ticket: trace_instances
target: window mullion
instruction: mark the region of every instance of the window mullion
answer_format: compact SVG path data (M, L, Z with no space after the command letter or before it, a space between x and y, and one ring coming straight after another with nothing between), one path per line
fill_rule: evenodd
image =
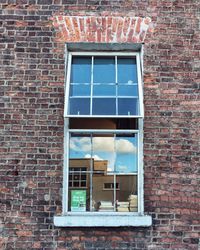
M113 188L114 194L114 205L113 203L114 207L114 211L116 211L116 151L117 153L116 146L116 134L114 134L114 153L115 157L114 166L114 190Z
M90 178L90 202L89 200L90 204L90 211L92 211L92 207L93 193L92 194L93 190L93 163L94 165L93 161L93 157L92 159L93 155L93 143L92 145L93 140L93 136L91 133L90 137L91 149L90 165L90 174L89 172Z
M68 148L69 142L69 135L68 124L68 120L66 117L64 120L64 159L63 176L63 183L64 181L63 190L63 214L66 214L68 212L68 208L69 204L68 205L69 197L68 199L69 195L69 146Z
M143 180L144 176L143 169L143 119L139 119L139 134L137 135L138 137L138 153L137 151L138 157L138 191L138 212L142 214L144 213L144 201L143 203L144 195L143 187L144 185Z
M69 111L70 101L69 91L70 89L70 81L71 71L72 57L71 53L69 53L68 60L67 69L68 73L66 77L65 90L65 96L64 111L64 117L68 117L66 116L71 113Z
M115 56L115 80L116 94L115 98L116 100L116 115L118 115L118 73L117 60L117 56Z
M92 115L93 111L92 109L93 105L93 80L94 76L93 78L94 70L94 56L92 56L92 60L91 64L92 62L91 69L91 88L90 103L90 115Z
M138 84L138 99L139 103L138 106L139 110L138 114L142 116L143 117L144 117L144 113L143 100L143 95L142 80L141 71L140 58L139 53L136 57L137 74Z

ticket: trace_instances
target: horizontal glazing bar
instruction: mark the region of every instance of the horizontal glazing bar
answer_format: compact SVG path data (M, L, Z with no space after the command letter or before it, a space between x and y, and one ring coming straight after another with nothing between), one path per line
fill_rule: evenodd
M139 173L135 172L126 172L122 173L124 172L114 171L110 171L106 173L108 174L106 175L114 175L112 174L121 175L136 175ZM72 174L81 174L79 173L83 174L87 174L91 173L96 174L100 173L101 174L105 171L101 170L103 171L70 171L69 169L69 173ZM89 158L88 160L90 160ZM77 181L79 181L78 179Z
M66 114L65 113L64 118L143 118L143 116L139 115L79 115L75 114L75 115Z
M71 82L73 83L70 83L70 85L91 85L91 83L84 82L82 83Z
M99 96L94 96L92 97L93 99L96 98L94 99L99 98L104 98L109 99L107 98L112 98L116 99L116 95L110 96L112 95L108 96L105 96L101 95L103 96L97 95ZM124 98L128 99L133 98L131 99L135 98L133 99L138 99L138 96L127 96L123 95L125 96L117 96L117 98ZM88 98L88 96L70 96L70 99L77 98Z
M107 56L105 57L114 56L119 56L132 57L132 56L136 57L136 55L140 54L136 52L127 52L129 53L123 52L110 52L110 50L108 54L108 52L95 52L81 51L79 52L70 52L71 55L84 56Z
M107 129L97 129L99 130L93 129L69 129L69 132L80 133L101 133L99 134L104 133L114 133L119 134L128 133L132 134L133 133L139 133L139 130L117 130L109 129L111 130Z
M134 85L135 86L136 85L137 87L138 83L129 83L125 82L123 83L93 83L93 85L129 85L127 86L131 85L130 86ZM70 84L73 85L91 85L91 83L84 82L82 83L71 82Z

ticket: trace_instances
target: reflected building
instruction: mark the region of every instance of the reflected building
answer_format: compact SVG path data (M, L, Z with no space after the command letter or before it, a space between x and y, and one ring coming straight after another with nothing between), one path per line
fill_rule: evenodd
M108 160L99 160L83 158L77 159L70 159L69 164L69 208L70 210L71 198L71 190L86 190L86 211L106 211L137 212L137 175L129 174L117 174L116 172L112 172L108 171ZM132 199L132 209L131 207L130 196L135 199L134 203Z

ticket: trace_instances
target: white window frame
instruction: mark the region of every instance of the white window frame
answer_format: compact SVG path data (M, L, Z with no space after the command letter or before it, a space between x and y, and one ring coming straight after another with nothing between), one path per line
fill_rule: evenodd
M70 80L71 70L72 56L92 56L90 57L97 56L127 56L132 57L130 56L136 57L136 61L138 78L138 93L139 105L140 115L128 115L130 116L124 115L72 115L68 114L68 107L69 101L68 103L68 98L65 98L64 113L64 117L77 117L81 118L82 117L89 118L93 117L94 118L106 117L129 118L144 118L143 97L142 79L141 76L141 66L140 68L141 62L140 53L138 52L88 52L69 52L68 56L67 69L67 74L65 90L65 97L69 97Z
M81 52L66 52L66 58L65 65L67 68L65 90L64 117L64 155L63 178L62 207L62 216L54 216L54 224L57 226L69 227L78 226L82 227L93 226L150 226L152 222L152 217L144 214L144 202L143 179L143 119L144 115L143 100L143 90L141 72L141 52L93 52L89 51ZM138 118L138 130L121 130L103 129L93 130L91 129L82 131L86 132L109 133L137 133L138 135L138 170L136 174L137 175L138 203L138 212L74 212L68 211L68 193L69 171L69 143L70 133L75 132L81 132L81 129L69 129L69 118L77 118L85 117L86 118L100 118L104 117L126 118ZM81 56L86 56L132 56L136 57L138 84L138 95L140 114L138 115L107 115L109 116L101 115L68 115L68 106L70 82L72 56Z

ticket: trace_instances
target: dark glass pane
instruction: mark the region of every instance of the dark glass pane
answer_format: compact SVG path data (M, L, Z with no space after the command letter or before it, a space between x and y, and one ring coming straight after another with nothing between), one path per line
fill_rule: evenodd
M69 104L70 110L70 114L77 115L89 115L90 113L90 99L88 98L70 98L70 102Z
M118 96L138 96L138 86L136 85L119 85L118 88Z
M86 182L81 182L81 187L86 187Z
M137 120L136 118L70 118L69 123L69 128L72 129L138 129L138 125Z
M70 82L73 83L90 83L91 81L91 57L74 57L72 58L71 73L71 77Z
M91 93L89 92L91 92L90 88L91 90L91 85L85 85L82 84L78 85L71 85L70 88L70 96L90 96Z
M93 82L96 83L115 83L115 61L114 57L95 57L94 60L94 70L93 75L94 77Z
M137 74L136 59L134 58L128 58L118 57L117 63L118 65L118 83L124 84L127 83L136 83L138 82L137 78Z
M107 85L103 84L105 85L101 84L103 85L94 85L93 90L93 95L96 96L115 96L116 94L116 85Z
M119 98L118 101L118 114L121 115L138 115L138 99L134 98Z
M115 115L116 113L116 99L114 98L94 98L93 101L93 115Z

